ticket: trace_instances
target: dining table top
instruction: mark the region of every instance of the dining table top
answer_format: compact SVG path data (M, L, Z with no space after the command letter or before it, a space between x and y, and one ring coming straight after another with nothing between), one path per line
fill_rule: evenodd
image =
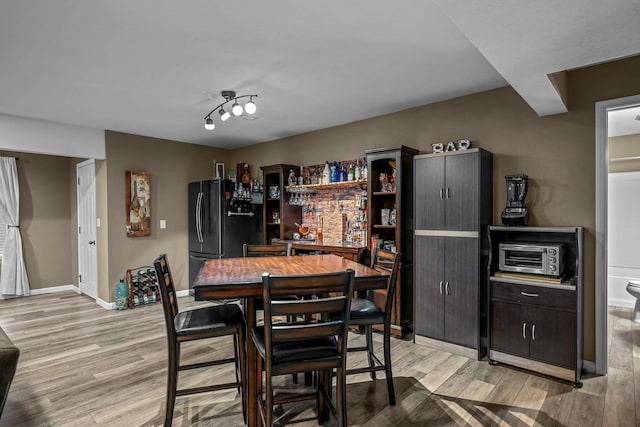
M351 269L355 271L354 290L362 290L385 287L388 274L371 268L365 265L331 254L321 255L291 256L287 257L279 256L210 259L205 261L197 277L194 287L194 296L196 300L205 300L213 296L217 298L232 297L247 297L258 296L262 294L262 276L265 272L274 275L304 275L330 273Z

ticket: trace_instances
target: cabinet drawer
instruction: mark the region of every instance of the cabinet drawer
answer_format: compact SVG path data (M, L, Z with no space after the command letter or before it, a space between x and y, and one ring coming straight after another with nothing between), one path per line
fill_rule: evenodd
M565 290L561 289L509 283L491 280L491 299L497 299L512 302L524 303L534 305L540 305L551 308L555 308L575 311L576 303L576 292L572 289Z

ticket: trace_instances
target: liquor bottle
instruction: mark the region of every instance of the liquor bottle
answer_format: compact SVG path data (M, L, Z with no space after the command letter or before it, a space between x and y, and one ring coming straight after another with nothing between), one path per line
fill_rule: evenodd
M327 162L325 164L322 176L322 184L329 184L330 180L330 174L331 174L329 165L327 160Z
M368 180L368 168L366 159L365 158L361 169L360 178L362 180Z

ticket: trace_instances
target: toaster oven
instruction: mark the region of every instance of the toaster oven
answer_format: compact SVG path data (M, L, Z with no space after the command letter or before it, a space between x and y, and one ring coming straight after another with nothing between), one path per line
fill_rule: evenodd
M564 268L564 245L560 243L527 243L523 242L511 243L505 242L499 244L499 270L501 271L553 276L558 277L562 275Z

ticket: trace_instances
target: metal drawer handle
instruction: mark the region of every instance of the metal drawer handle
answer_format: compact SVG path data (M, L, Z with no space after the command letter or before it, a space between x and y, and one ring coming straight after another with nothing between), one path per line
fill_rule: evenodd
M535 332L536 326L535 323L532 327L532 340L536 341L534 340L536 339L535 337Z
M439 193L440 195L440 199L443 200L444 198L444 190L445 189L441 188Z
M525 340L527 338L526 333L526 323L523 323L522 326L522 335Z
M450 295L449 286L449 282L447 282L449 281L445 282L445 291L446 295Z
M449 199L450 199L450 190L448 187L446 190L446 198Z
M439 288L440 294L443 294L443 281L440 281L439 284Z
M523 292L521 290L521 295L529 297L539 297L539 294Z

